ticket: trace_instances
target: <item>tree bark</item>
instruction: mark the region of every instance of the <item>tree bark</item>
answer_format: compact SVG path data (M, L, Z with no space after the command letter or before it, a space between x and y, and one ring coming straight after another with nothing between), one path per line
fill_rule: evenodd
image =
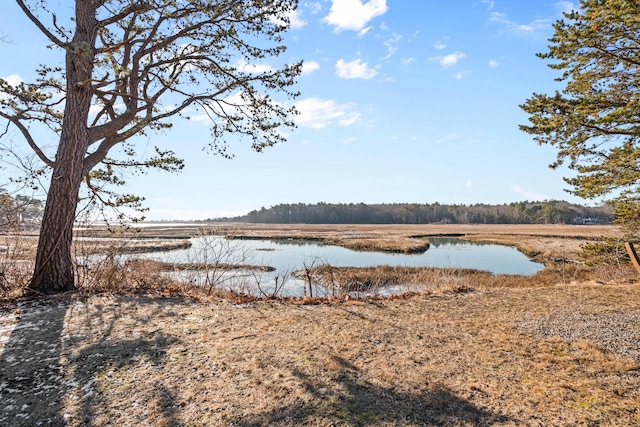
M74 271L71 250L74 223L80 185L82 180L81 174L83 153L79 141L82 135L65 135L63 130L63 136L59 145L58 154L47 197L40 233L33 276L28 288L47 294L67 291L75 289Z
M75 289L74 270L71 249L73 229L79 197L79 191L83 177L84 159L88 149L88 131L87 124L92 97L91 80L92 76L97 23L93 1L76 1L76 31L73 39L66 47L66 96L62 129L41 226L34 273L29 285L30 289L47 294L69 291Z

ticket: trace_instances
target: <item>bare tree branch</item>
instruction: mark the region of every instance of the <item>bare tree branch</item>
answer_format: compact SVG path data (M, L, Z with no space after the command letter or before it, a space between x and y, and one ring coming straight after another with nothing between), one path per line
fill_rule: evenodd
M24 2L23 0L16 0L16 2L23 11L27 16L49 40L59 47L64 48L66 43L56 37L53 33L49 31L47 27L35 16Z
M52 167L54 166L54 162L48 158L36 143L29 131L21 122L20 120L1 111L0 112L0 116L6 119L17 127L23 135L31 148L34 152L47 166Z

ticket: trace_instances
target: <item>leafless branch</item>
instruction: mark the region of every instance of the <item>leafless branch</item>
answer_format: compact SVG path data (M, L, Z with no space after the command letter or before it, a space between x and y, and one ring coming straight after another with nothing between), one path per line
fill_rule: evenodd
M47 166L52 167L54 166L54 162L48 158L36 143L28 129L20 120L15 117L0 111L0 116L6 119L13 124L18 128L25 138L27 142L34 152Z
M31 11L28 7L23 0L16 0L18 5L32 22L36 25L45 36L55 44L60 47L65 48L66 43L61 40L48 30L48 29Z

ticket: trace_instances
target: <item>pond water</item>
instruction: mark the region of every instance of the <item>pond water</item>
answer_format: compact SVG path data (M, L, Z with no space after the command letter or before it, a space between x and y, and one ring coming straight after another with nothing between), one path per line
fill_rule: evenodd
M151 257L165 261L178 262L202 262L201 257L208 257L210 262L217 257L221 262L260 265L273 267L277 270L296 270L314 261L340 267L365 267L381 265L419 267L466 268L486 271L496 274L521 275L531 275L543 269L544 265L532 261L526 256L515 248L501 245L472 243L455 238L430 238L431 247L425 252L420 254L403 254L357 251L333 245L324 245L302 240L227 240L223 237L210 236L192 239L192 248L152 254ZM236 252L234 258L230 252ZM228 256L228 260L223 259Z
M274 268L274 272L236 271L227 274L220 271L194 271L173 273L174 278L206 286L214 281L219 286L256 295L268 295L299 296L306 295L305 283L288 274L312 265L329 264L338 267L366 267L382 265L416 267L464 268L486 271L495 274L520 275L531 275L545 268L542 264L533 262L517 249L503 245L471 243L455 238L430 238L431 247L422 254L402 254L356 251L337 246L327 245L301 240L229 240L220 236L208 236L191 239L192 247L188 249L149 253L142 256L166 262L181 263L235 264L268 266ZM375 292L388 295L408 291L401 288L379 289ZM325 288L323 296L331 296Z

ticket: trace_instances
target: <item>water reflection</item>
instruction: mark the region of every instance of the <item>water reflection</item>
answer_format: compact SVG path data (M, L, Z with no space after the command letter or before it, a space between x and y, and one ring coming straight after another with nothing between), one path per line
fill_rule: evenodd
M276 244L280 246L290 246L303 247L307 246L312 247L323 245L321 246L327 246L322 241L322 239L317 239L313 238L309 239L295 238L270 238L258 237L254 238L244 237L235 237L228 240L247 242L267 242L267 244ZM274 249L271 247L264 247L266 248L255 249L258 250L267 250Z
M464 241L457 237L428 237L431 247L450 246L490 246L486 244L475 242Z
M494 274L521 275L531 275L541 270L544 265L533 262L515 248L499 245L468 242L452 237L429 238L431 245L427 252L414 254L400 254L384 252L363 252L301 239L272 240L264 239L245 239L229 240L221 236L206 236L192 239L192 246L188 249L149 253L142 256L164 262L209 265L210 269L181 271L172 274L176 279L205 287L216 286L223 289L259 296L298 296L307 295L307 282L291 275L294 271L324 264L329 264L335 267L364 267L387 266L461 268L487 271ZM409 284L400 284L374 290L378 293L386 295L417 290ZM273 271L268 272L251 269L234 269L230 271L222 267L224 265L256 265L273 267ZM317 285L313 295L327 297L334 296L336 290L325 287L320 290Z
M340 267L368 267L382 265L416 267L466 268L486 271L496 274L521 275L531 275L543 269L543 264L533 262L515 248L501 245L474 243L450 237L439 238L430 238L431 246L426 252L417 254L401 254L381 252L363 252L306 240L238 240L228 241L223 237L206 236L192 239L192 248L150 255L150 257L164 261L179 262L194 262L202 252L212 252L211 248L217 244L221 246L230 245L241 248L243 255L251 253L252 264L271 266L278 271L290 271L303 268L304 264L314 260Z

